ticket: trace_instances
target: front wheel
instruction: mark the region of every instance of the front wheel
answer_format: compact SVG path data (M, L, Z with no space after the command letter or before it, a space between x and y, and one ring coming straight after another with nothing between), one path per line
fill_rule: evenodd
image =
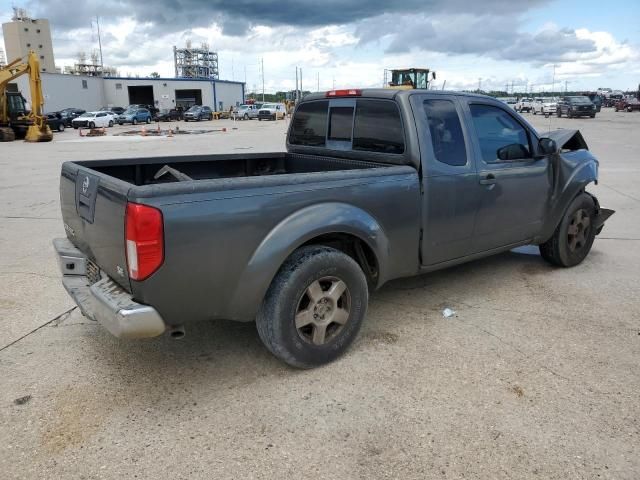
M94 122L90 122L89 124L89 128L92 129L96 128L95 127L95 123Z
M539 246L541 256L551 264L563 267L571 267L577 265L583 261L591 250L596 234L593 224L596 214L596 208L592 197L586 193L582 193L573 200L553 235L548 241Z
M243 117L243 119L246 120L244 121L249 120L249 115L245 113Z
M345 352L357 335L365 315L368 301L368 288L364 273L353 259L339 250L323 246L308 246L295 251L285 262L270 285L256 320L259 336L269 351L289 365L300 368L312 368L333 361Z
M132 125L136 125L138 123L136 118L133 118L132 123Z
M151 120L148 116L146 119L146 123L149 124L151 123Z
M57 128L58 132L64 132L65 128L64 124L62 123L60 123Z
M111 120L110 120L108 125L109 127L113 127L114 126L114 122Z

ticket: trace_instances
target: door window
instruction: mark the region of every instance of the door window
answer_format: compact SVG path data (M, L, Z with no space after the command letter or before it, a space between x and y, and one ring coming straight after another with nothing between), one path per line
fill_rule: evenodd
M432 142L434 154L437 161L454 166L465 166L467 163L467 156L463 133L459 117L454 103L450 100L432 99L424 101L424 108L427 116Z
M313 101L315 102L304 103L298 107L293 118L293 123L289 140L291 144L307 146L324 146L326 141L328 101Z
M527 130L508 113L499 107L481 104L471 104L470 109L473 122L479 142L483 160L487 163L493 163L505 160L517 160L531 158L531 149Z

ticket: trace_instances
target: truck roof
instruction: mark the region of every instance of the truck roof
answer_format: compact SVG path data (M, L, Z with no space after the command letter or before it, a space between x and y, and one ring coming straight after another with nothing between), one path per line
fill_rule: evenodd
M351 97L350 98L366 97L367 98L394 99L407 96L418 93L428 93L431 95L456 95L483 98L494 98L486 95L465 92L444 90L429 90L421 89L399 90L388 88L371 88L369 89L358 89L361 93L359 96ZM323 99L327 98L327 92L315 92L305 96L301 101L307 101ZM339 97L330 97L333 98L341 98Z

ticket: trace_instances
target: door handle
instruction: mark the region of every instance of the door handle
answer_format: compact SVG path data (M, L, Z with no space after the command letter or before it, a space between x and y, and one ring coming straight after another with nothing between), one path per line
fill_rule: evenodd
M492 174L487 174L484 178L480 179L479 183L482 185L494 185L496 182L495 176Z

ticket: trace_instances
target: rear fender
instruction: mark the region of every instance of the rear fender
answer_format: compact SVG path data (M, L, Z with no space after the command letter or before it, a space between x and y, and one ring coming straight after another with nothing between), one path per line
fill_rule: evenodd
M364 241L374 252L378 265L378 284L384 283L388 270L389 241L378 221L365 211L352 205L332 202L309 206L290 215L273 228L260 244L253 254L239 281L229 309L232 318L249 320L254 318L270 284L281 266L291 253L304 244L322 235L334 233L350 234Z

